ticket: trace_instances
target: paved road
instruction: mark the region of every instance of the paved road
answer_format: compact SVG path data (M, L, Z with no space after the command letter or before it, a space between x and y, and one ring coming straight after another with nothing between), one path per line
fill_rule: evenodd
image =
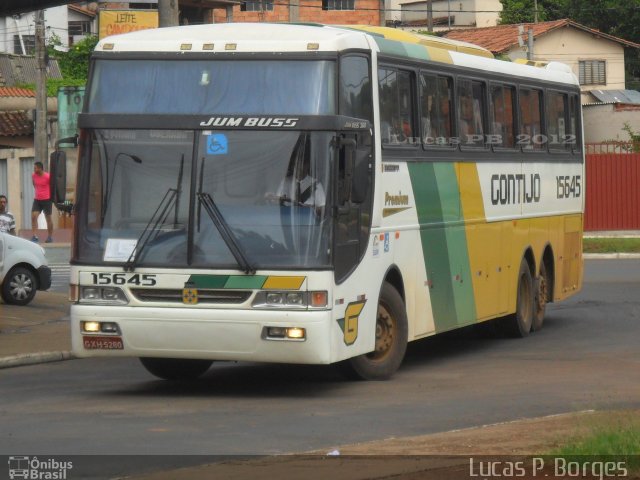
M417 435L501 421L588 409L640 407L640 352L636 344L640 334L640 260L588 260L584 290L572 300L550 307L545 329L523 340L487 338L470 331L412 343L401 371L389 382L348 382L334 368L218 363L197 383L173 384L154 380L133 359L93 359L0 370L0 453L95 454L270 454L334 448L338 445L382 438Z

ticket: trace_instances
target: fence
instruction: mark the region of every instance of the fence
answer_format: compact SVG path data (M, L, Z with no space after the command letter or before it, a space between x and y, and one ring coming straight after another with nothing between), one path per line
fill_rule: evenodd
M586 193L584 231L623 230L640 230L640 144L634 144L618 142L602 144L586 144Z

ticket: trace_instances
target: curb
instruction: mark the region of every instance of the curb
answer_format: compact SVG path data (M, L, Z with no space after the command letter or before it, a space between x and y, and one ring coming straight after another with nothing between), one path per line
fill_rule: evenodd
M75 359L76 357L69 351L59 351L57 352L46 352L22 354L0 358L0 369L16 367L20 366L40 364Z
M640 253L584 253L583 256L584 259L640 259Z

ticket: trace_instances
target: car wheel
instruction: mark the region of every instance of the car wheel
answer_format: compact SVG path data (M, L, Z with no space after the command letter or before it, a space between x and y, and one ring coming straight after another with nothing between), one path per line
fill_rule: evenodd
M1 292L3 300L8 304L21 305L27 305L34 298L37 288L37 280L35 274L27 268L21 267L14 267L5 278L2 287Z

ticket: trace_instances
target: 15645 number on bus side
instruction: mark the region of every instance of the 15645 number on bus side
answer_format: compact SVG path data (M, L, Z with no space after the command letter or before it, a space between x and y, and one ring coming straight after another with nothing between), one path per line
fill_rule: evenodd
M580 175L563 175L559 176L556 176L557 188L557 199L574 198L580 198L582 191L582 184Z

